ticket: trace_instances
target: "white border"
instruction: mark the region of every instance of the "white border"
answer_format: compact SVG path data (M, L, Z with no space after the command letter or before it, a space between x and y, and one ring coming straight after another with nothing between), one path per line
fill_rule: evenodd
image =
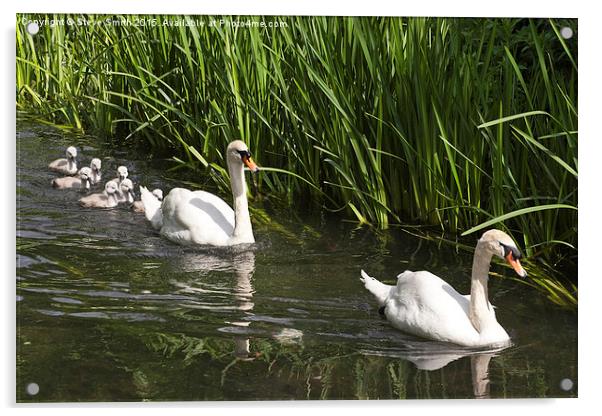
M1 175L5 175L0 188L4 191L1 199L3 240L2 261L6 271L2 275L5 332L2 345L3 376L0 387L2 398L0 402L10 413L20 411L62 415L87 413L103 415L110 409L121 409L128 412L141 411L148 415L164 414L167 407L180 414L198 414L199 410L218 415L236 413L270 415L339 412L358 415L367 412L398 412L453 415L476 411L493 415L506 415L511 412L526 411L549 414L589 414L601 402L599 390L601 369L598 356L600 347L600 325L598 308L601 277L596 259L599 255L600 211L596 203L601 190L599 160L601 155L600 108L597 97L602 97L599 79L602 74L600 58L600 16L589 2L507 0L502 2L490 2L462 0L395 2L382 0L348 1L307 0L294 2L283 0L228 0L191 2L184 0L108 0L86 3L79 0L32 0L1 5L3 59L0 65L2 92L0 116L3 125ZM14 40L15 12L40 12L210 14L296 15L364 15L504 17L518 16L539 17L579 17L579 127L580 131L579 222L579 290L579 399L537 400L456 401L322 402L270 402L114 404L74 404L15 406L14 312L15 218L14 186L15 146L14 62L15 50Z

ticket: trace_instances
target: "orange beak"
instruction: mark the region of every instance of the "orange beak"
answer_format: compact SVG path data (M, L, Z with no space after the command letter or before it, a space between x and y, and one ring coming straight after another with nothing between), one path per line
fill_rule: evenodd
M507 256L505 256L506 261L508 262L519 276L524 278L527 276L527 272L524 270L519 261L519 260L514 258L512 252L509 252Z
M251 172L255 173L259 171L259 168L255 163L250 156L243 156L242 159L243 163L246 165Z

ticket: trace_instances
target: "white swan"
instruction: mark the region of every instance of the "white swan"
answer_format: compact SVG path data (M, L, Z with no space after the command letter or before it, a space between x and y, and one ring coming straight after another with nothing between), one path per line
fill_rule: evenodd
M49 169L64 174L69 175L73 175L78 172L76 158L77 154L77 150L74 146L69 146L66 150L66 158L62 158L55 160L48 165Z
M118 202L116 194L117 190L117 183L113 181L109 181L105 184L105 188L104 192L92 194L84 197L79 200L80 204L84 207L91 208L111 208L117 206Z
M120 199L118 202L122 203L133 204L134 202L134 197L133 192L134 186L132 181L128 178L127 178L120 182L119 188L124 199Z
M237 140L229 144L226 150L226 157L233 196L233 209L219 197L204 191L192 191L181 188L173 188L161 203L144 187L140 188L145 211L145 216L160 233L172 241L183 244L203 244L221 246L226 246L244 243L254 243L254 238L248 208L244 170L245 165L253 172L260 170L252 160L248 149L244 142Z
M100 182L101 178L101 160L97 158L93 158L91 161L90 166L91 171L92 169L91 184L95 185Z
M132 205L132 210L135 212L144 213L145 211L143 202L140 200L136 200ZM154 197L159 201L163 201L163 194L162 190L157 188L158 189L155 189L151 192Z
M397 286L385 285L361 271L361 279L365 286L376 298L384 314L394 327L411 334L439 341L449 342L468 347L501 346L511 343L509 336L496 319L493 307L488 300L488 273L492 256L496 255L506 259L520 277L526 277L527 274L520 264L521 255L512 239L505 233L499 230L490 230L483 234L476 247L472 268L471 293L467 296L460 295L456 290L443 280L427 271L412 272L406 271L397 276Z
M89 167L84 167L79 170L78 176L70 176L58 178L53 179L52 184L53 188L64 189L90 189L91 179L92 175L92 171Z

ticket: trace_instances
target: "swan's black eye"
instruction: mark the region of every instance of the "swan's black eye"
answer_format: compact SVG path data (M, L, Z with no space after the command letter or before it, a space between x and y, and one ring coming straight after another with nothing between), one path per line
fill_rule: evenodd
M519 260L522 256L519 250L515 247L509 246L499 242L499 244L503 247L504 251L504 257L507 257L511 252L513 260Z
M245 150L239 151L241 150L237 151L242 159L248 158L247 159L251 157L251 153L247 150Z

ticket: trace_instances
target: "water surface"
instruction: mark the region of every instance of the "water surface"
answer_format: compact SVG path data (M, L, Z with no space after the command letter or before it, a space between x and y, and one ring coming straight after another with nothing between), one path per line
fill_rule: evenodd
M513 338L514 345L501 351L476 351L419 339L394 330L378 313L375 302L359 281L360 268L392 284L399 271L426 269L442 277L462 293L469 293L471 254L449 246L426 241L399 230L379 234L333 218L274 209L266 200L252 203L259 210L253 216L256 245L222 249L180 247L160 237L141 216L122 207L110 210L81 209L77 204L78 192L52 189L49 185L55 175L46 169L49 161L62 155L67 144L77 144L86 165L93 156L102 158L105 180L123 163L129 168L133 182L167 190L179 184L162 170L168 165L128 151L104 148L94 137L77 137L31 123L17 126L17 400L23 402L116 401L460 398L575 397L577 393L577 315L554 306L536 291L510 279L491 277L489 293L499 320ZM502 275L511 276L505 268L493 266Z

